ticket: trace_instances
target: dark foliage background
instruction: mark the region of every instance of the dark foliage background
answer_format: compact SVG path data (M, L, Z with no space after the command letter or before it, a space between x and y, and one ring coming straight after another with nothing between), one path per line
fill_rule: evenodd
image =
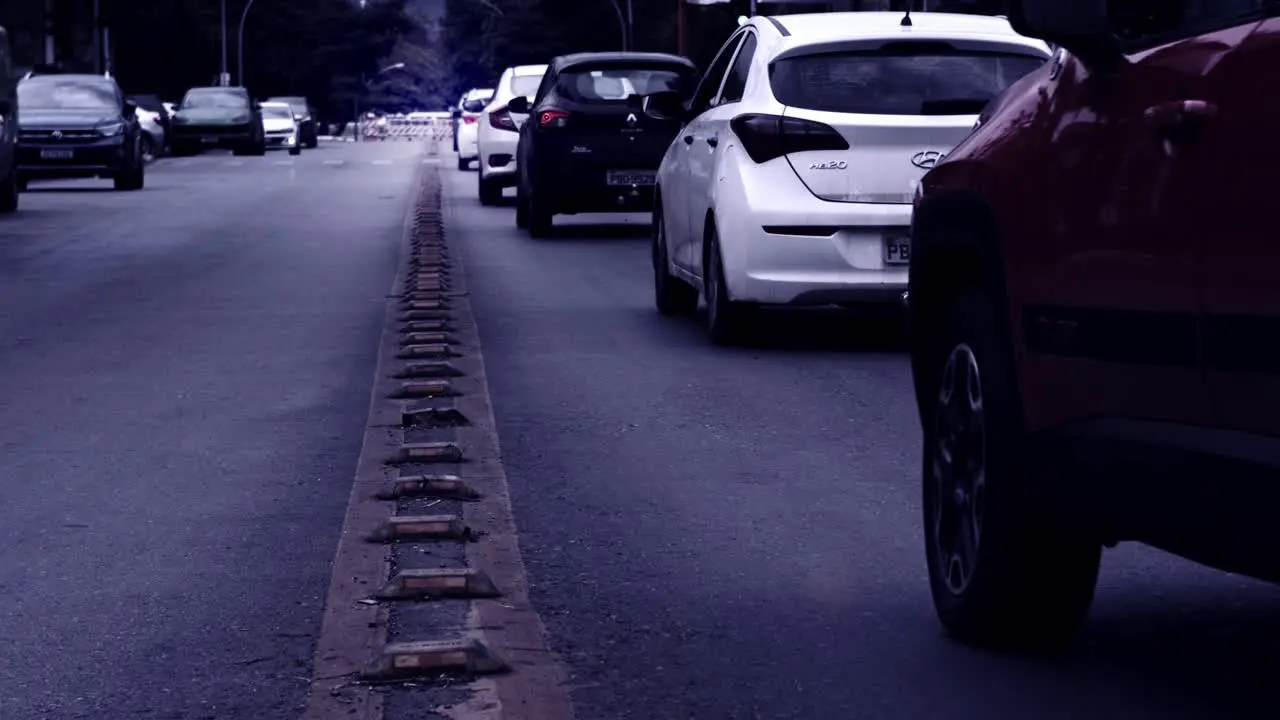
M254 0L245 25L245 83L257 98L284 94L309 96L326 122L345 122L359 97L362 108L401 111L447 109L467 88L492 86L503 69L511 65L541 63L567 52L620 49L623 43L618 9L625 10L627 0L580 0L367 0L363 8L358 0ZM104 24L110 27L112 71L128 93L152 93L174 101L190 86L215 83L220 67L220 0L99 0ZM736 18L749 12L749 0L734 0L720 5L685 7L686 54L704 68L736 25ZM677 0L634 0L634 50L677 52ZM44 0L0 0L0 23L9 28L16 57L38 55L43 47ZM54 23L65 28L59 40L71 55L90 57L92 0L55 0ZM228 62L233 81L238 81L236 37L240 18L248 0L226 0L228 19ZM1001 12L1006 0L931 0L931 8L990 13ZM901 9L914 0L857 0L858 9ZM405 69L379 73L380 69L402 61Z

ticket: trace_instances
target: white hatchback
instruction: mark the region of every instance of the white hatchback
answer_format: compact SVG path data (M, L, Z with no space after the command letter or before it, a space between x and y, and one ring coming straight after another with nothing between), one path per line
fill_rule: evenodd
M1018 35L1003 18L935 13L852 12L753 17L730 37L710 66L691 101L658 95L645 98L646 113L687 121L660 165L654 215L653 260L657 306L666 315L690 314L697 309L699 293L707 299L709 331L716 342L733 342L747 327L752 310L762 305L818 306L900 301L906 290L913 194L920 177L971 131L983 106L1016 80L1043 64L1051 52L1044 42Z
M514 97L522 96L533 100L548 68L547 64L510 67L504 71L494 91L493 98L481 114L478 124L478 153L480 161L478 188L480 202L485 205L496 205L501 201L503 189L515 185L516 155L520 127L528 115L513 115L506 110L507 105Z

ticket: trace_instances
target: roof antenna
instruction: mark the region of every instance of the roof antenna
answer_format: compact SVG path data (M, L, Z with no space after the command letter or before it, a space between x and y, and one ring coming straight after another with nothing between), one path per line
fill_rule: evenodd
M900 26L905 27L912 27L913 23L910 16L911 10L911 2L908 2L905 14L901 22L900 21Z

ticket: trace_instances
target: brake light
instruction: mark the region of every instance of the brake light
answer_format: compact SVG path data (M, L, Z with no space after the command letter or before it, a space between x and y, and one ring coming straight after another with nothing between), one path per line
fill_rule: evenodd
M805 119L761 114L744 114L730 120L730 127L739 138L744 149L754 162L762 163L791 153L828 150L833 151L849 150L849 144L835 129L825 124Z
M489 115L489 124L493 127L499 129L513 131L517 131L518 129L515 124L508 111L504 110L500 110L494 112Z
M463 116L462 120L463 120L464 124L475 124L479 119L475 116Z
M554 108L550 108L539 112L538 119L538 127L542 129L555 128L562 128L566 126L570 115L568 112Z

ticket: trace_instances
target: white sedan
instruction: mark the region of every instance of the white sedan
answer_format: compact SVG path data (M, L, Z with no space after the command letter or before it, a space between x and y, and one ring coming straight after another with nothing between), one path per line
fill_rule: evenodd
M922 175L970 133L984 104L1013 82L1043 65L1050 53L1046 43L1018 35L1003 18L968 15L871 12L753 17L735 32L717 55L691 101L667 94L646 97L645 112L687 123L660 163L655 204L653 262L657 308L666 315L692 314L705 296L709 331L714 343L736 343L749 328L753 310L763 305L817 306L900 302L906 293L913 192ZM892 53L878 50L892 42Z
M513 115L506 110L507 105L516 95L533 99L547 69L547 64L510 67L502 74L492 99L481 115L478 125L478 153L480 160L478 194L482 205L497 205L501 200L504 187L514 187L519 129L528 115Z

